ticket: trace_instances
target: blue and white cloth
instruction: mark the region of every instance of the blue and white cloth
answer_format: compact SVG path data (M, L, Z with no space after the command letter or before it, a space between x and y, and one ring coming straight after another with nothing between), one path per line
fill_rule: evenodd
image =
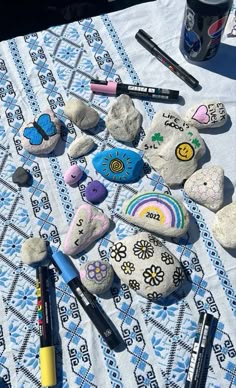
M74 212L85 199L84 194L87 183L98 177L91 163L91 155L78 159L78 165L84 169L88 178L75 189L65 185L63 175L71 163L66 151L70 143L81 133L65 116L62 108L69 97L79 97L98 111L101 119L95 131L90 132L98 146L96 152L120 145L106 131L104 121L109 105L114 99L91 94L89 83L92 77L180 90L185 100L185 105L167 105L135 100L135 106L142 112L144 119L140 142L155 112L159 109L172 109L181 115L194 103L216 98L224 103L233 123L222 130L214 130L202 134L208 148L206 163L218 164L224 167L226 179L225 205L235 199L236 173L236 131L236 99L235 62L236 40L225 33L218 55L208 64L193 66L185 61L178 49L185 0L161 0L143 4L111 14L88 19L2 42L0 46L0 179L0 230L1 234L0 303L0 387L40 388L39 341L35 288L35 271L21 262L20 251L22 243L31 236L46 238L54 249L60 249ZM183 387L185 381L200 311L207 311L219 319L211 355L206 388L236 387L236 336L235 329L236 305L235 284L236 275L235 252L227 252L213 238L211 228L214 214L191 200L180 190L170 191L160 175L146 165L146 174L137 184L121 185L102 180L108 190L108 198L100 207L116 224L116 228L97 243L93 249L87 251L74 262L77 266L93 257L109 260L109 249L116 240L135 233L139 230L123 220L120 211L123 200L144 189L173 193L181 198L192 215L192 221L188 232L182 239L165 242L169 249L179 258L192 282L190 291L180 290L179 294L169 299L164 307L143 299L125 285L114 284L109 299L98 299L124 339L127 348L119 353L109 350L61 277L55 273L55 289L53 315L57 362L58 388L86 388ZM30 154L22 148L19 133L20 126L47 108L51 108L65 124L60 145L45 159ZM160 47L200 81L203 89L199 92L193 91L141 47L133 37L140 27L151 34ZM33 186L21 189L12 183L11 176L17 166L23 166L33 174ZM236 6L236 2L230 17L232 22Z

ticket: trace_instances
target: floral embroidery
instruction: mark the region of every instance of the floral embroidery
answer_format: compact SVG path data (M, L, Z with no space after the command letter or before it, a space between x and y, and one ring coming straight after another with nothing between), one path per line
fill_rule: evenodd
M111 258L115 259L118 262L122 261L120 260L126 257L126 251L127 249L125 245L120 242L117 242L119 243L113 245L110 250L110 254Z
M165 261L165 264L170 265L168 264L173 264L174 262L173 256L167 252L163 252L165 253L161 253L161 259L164 263Z
M140 259L147 259L153 256L154 250L153 246L147 241L146 240L142 240L140 241L136 241L138 242L134 245L133 250L134 254Z
M147 294L147 298L151 301L159 299L162 297L162 293L152 292L154 293L149 293Z
M153 265L149 268L146 268L146 269L143 274L144 278L144 281L152 286L158 285L162 282L164 277L164 273L161 268L161 267Z
M95 282L101 282L107 275L107 268L106 264L105 264L100 261L96 261L92 263L90 263L88 264L86 270L87 274L87 278L91 280L95 280Z
M140 289L140 285L134 278L133 280L129 280L129 284L130 288L131 288L136 291Z
M155 245L153 246L157 246L161 247L163 246L162 242L155 237L150 234L147 236L149 237L149 241Z
M184 274L181 268L179 267L177 267L173 275L173 281L175 286L177 287L182 283L185 278Z
M121 267L121 268L125 274L129 274L130 275L135 269L134 264L130 262L124 262Z

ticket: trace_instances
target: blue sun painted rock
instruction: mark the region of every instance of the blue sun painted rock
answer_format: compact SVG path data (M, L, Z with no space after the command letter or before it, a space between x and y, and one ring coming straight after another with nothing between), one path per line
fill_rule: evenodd
M143 297L156 301L169 295L179 287L185 281L185 276L180 263L174 255L157 238L146 232L142 232L133 236L129 236L122 240L115 243L110 250L110 261L116 274L124 283Z
M86 188L85 192L85 196L88 201L95 204L98 203L102 202L106 197L108 193L106 188L102 183L97 180L93 180L95 181L90 182Z
M188 124L193 126L198 129L213 128L222 126L226 123L227 119L227 113L224 104L220 102L210 101L206 101L201 104L197 104L193 106L187 111L184 119Z
M56 117L52 111L48 110L35 117L32 121L28 123L23 125L19 132L21 137L22 146L29 152L33 154L38 155L48 154L53 151L57 144L60 138L61 123Z
M64 176L64 180L68 185L72 185L72 186L78 182L81 178L83 175L83 171L76 165L78 164L73 164L75 165L70 166L68 170L65 172Z
M90 293L99 295L103 294L109 290L112 284L114 277L114 271L110 263L105 261L97 260L91 260L82 265L81 266L79 271L82 284L87 288Z
M189 225L189 214L182 202L167 194L155 192L141 192L125 201L122 207L122 212L125 218L132 223L140 227L164 236L173 237L178 237L186 233Z
M130 183L138 181L140 177L143 167L144 163L142 159L139 154L133 151L125 149L117 148L106 150L107 151L99 152L93 159L93 163L94 167L102 176L108 180L115 182L124 183Z

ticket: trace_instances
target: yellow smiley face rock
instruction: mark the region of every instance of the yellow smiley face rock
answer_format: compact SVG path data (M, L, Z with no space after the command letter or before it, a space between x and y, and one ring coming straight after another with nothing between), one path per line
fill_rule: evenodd
M175 151L176 158L182 161L187 161L191 160L194 156L195 152L193 147L190 143L185 142L178 144Z

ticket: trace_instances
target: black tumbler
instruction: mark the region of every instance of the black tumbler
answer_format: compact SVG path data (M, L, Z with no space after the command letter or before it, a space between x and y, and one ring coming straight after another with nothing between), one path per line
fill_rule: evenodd
M204 61L214 57L220 44L221 39L228 17L231 8L234 0L187 0L182 28L180 44L180 50L186 59L194 62L197 61Z

